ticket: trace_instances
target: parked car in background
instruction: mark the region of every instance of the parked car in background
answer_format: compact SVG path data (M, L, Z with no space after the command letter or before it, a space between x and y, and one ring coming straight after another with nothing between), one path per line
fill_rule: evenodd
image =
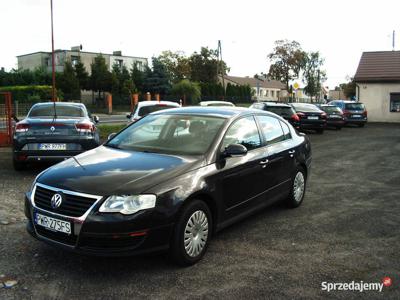
M132 112L126 116L130 121L131 122L135 121L151 113L162 110L173 108L179 108L180 106L178 103L170 101L159 101L154 100L150 101L142 101L138 102L134 108L133 112Z
M319 109L316 105L307 103L289 103L295 109L296 113L299 117L300 123L300 129L307 129L314 130L318 133L322 134L327 124L327 114L323 111Z
M300 119L293 107L287 104L282 103L270 102L255 102L249 107L255 109L260 109L266 111L272 112L280 116L286 120L289 121L290 124L297 129L299 129L300 125Z
M188 107L157 112L140 119L121 131L102 146L52 167L39 174L25 198L25 213L28 219L27 230L34 237L54 246L86 254L112 256L137 254L154 251L169 250L171 256L179 265L192 265L203 257L212 235L233 223L277 201L283 200L292 208L300 206L304 198L311 162L311 145L308 136L296 132L290 124L274 114L243 108ZM229 251L231 245L226 245L225 251Z
M368 120L366 107L365 107L364 103L347 100L333 100L328 103L328 104L337 106L338 107L343 111L344 119L346 124L353 124L362 127L366 124Z
M326 104L322 104L317 106L327 114L327 127L333 127L337 129L338 130L340 130L345 124L344 116L342 111L339 107L332 105Z
M24 168L28 162L32 161L51 160L62 160L96 147L100 144L99 133L95 125L100 119L96 116L91 116L88 112L84 104L78 103L57 102L35 103L28 113L24 120L16 122L13 139L13 165L16 170L20 170Z
M225 101L202 101L198 104L201 106L213 106L232 107L236 106L231 102Z

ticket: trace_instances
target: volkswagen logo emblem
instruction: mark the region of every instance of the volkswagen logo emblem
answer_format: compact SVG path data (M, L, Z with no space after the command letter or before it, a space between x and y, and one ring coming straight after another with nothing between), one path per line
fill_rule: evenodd
M51 199L51 205L53 209L59 208L60 207L62 203L63 197L60 193L57 193L53 195Z
M50 129L53 133L55 131L55 127L53 126L51 126Z

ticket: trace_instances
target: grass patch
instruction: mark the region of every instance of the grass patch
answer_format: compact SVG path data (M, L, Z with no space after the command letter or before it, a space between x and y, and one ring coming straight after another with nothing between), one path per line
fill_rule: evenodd
M253 103L236 103L235 105L239 107L247 107L247 108Z
M96 126L99 130L100 135L100 139L103 141L107 140L108 135L112 133L115 133L126 127L126 124L101 124Z

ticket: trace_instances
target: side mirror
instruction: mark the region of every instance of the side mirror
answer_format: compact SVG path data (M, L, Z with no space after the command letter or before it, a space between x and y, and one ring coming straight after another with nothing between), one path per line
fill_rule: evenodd
M126 118L129 119L131 118L131 114L126 114Z
M225 157L232 157L243 156L247 154L247 148L241 144L231 144L226 147L224 152L223 153Z
M99 117L96 115L93 116L93 121L96 123L100 122L99 121Z
M11 114L13 115L11 116L16 123L20 121L16 116L15 114Z
M118 133L111 133L110 135L109 133L107 140L112 140L110 139L114 138L114 136Z

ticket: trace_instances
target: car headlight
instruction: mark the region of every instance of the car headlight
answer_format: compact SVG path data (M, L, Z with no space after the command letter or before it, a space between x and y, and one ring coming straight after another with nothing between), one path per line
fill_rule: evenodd
M107 198L98 211L103 212L118 212L126 215L135 213L141 210L149 209L155 207L156 199L156 195L147 194L142 195L126 195L118 196L114 195Z

